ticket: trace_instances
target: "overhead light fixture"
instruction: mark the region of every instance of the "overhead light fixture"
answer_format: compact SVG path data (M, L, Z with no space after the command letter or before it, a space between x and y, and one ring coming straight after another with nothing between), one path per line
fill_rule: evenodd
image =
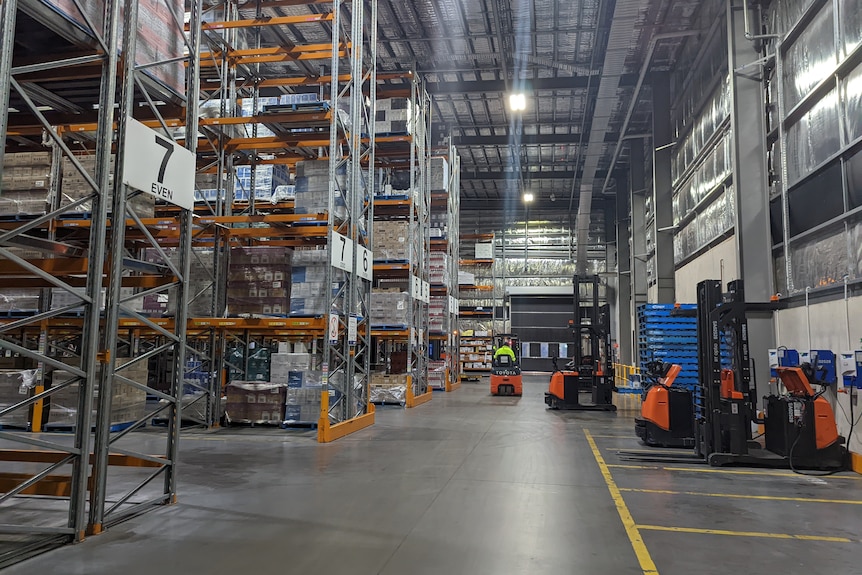
M511 111L516 112L521 112L526 110L526 95L522 92L510 94L509 99L509 104Z
M551 193L549 198L551 202L554 202L556 198L554 193Z
M534 194L531 192L525 192L523 195L523 201L526 203L531 203L534 199Z

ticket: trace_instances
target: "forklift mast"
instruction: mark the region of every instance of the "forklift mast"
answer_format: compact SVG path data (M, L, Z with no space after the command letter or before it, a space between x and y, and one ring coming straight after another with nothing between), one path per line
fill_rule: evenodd
M599 305L599 275L580 276L576 274L573 279L574 293L574 318L571 326L575 341L573 361L575 370L581 375L595 378L602 387L613 384L613 358L611 353L610 308L609 304ZM582 286L586 286L586 296L582 295ZM589 346L589 350L585 352L585 341Z
M705 458L713 453L747 454L749 443L752 438L751 423L756 413L756 393L751 383L748 331L746 312L749 306L745 302L743 282L738 280L729 283L727 293L722 294L721 282L714 280L706 280L698 283L698 327L699 385L696 391L696 451Z

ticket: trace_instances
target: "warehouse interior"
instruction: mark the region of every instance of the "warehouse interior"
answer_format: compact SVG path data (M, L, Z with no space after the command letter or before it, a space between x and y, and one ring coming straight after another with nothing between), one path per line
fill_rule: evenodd
M855 0L0 0L0 533L0 570L15 573L225 573L276 568L309 573L502 573L723 574L751 568L753 556L777 572L862 573L854 508L862 503L862 409L862 6Z

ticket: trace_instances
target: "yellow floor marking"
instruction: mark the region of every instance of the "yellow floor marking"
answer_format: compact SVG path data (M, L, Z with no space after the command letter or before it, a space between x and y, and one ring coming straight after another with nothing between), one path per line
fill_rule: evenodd
M584 428L584 433L613 500L644 575L659 575L655 565L615 481L592 436L588 430Z
M827 499L794 497L771 496L718 493L661 490L626 488L620 488L621 492L645 493L652 494L679 495L740 499L746 499L772 501L804 502L813 503L845 504L852 505L862 505L862 501L858 500L849 500Z
M637 525L636 527L641 530L673 532L733 536L744 537L782 539L847 543L855 542L849 538L841 537L817 536L761 532L751 532L720 530L679 527L670 527L650 525Z
M658 470L688 472L703 473L714 473L738 475L766 476L779 477L787 477L804 478L804 475L797 474L790 472L768 471L758 471L720 468L687 467L654 466L644 465L607 464L609 468L652 470ZM832 475L827 477L821 477L821 479L837 479L862 480L862 476L856 475Z

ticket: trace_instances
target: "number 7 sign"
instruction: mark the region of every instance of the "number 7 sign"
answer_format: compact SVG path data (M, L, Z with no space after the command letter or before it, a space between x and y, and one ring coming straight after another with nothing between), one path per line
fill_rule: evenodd
M196 162L194 154L164 136L132 118L128 118L125 142L125 156L123 166L123 182L130 187L155 196L168 202L190 210L194 208L194 181Z

